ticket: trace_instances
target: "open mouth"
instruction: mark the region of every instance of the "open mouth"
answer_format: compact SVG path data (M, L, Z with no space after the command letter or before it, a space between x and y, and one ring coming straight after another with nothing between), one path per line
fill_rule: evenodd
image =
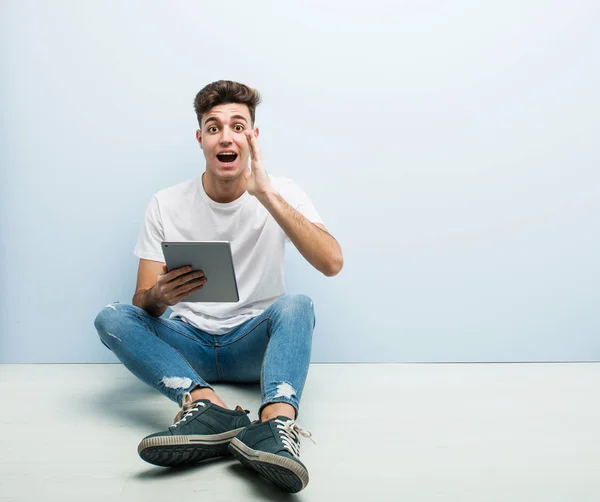
M217 154L217 158L221 163L228 164L232 163L236 160L238 155L237 154L232 152L227 152L229 153L225 153Z

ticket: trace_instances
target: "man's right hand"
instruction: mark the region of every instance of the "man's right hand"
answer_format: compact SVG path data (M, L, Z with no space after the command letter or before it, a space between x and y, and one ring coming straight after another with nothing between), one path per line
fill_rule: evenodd
M169 306L175 305L191 295L195 292L203 288L207 280L202 271L196 271L192 272L191 266L182 267L168 272L166 265L163 265L161 274L157 278L157 283L148 292L153 301L158 305Z

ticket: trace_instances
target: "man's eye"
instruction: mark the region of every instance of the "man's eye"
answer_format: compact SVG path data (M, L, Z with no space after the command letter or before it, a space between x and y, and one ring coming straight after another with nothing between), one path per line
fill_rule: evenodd
M243 131L244 129L243 125L239 124L238 123L235 127L234 125L234 129L239 132Z
M214 132L213 133L217 131L217 127L216 126L212 126L208 128L209 133L210 132Z

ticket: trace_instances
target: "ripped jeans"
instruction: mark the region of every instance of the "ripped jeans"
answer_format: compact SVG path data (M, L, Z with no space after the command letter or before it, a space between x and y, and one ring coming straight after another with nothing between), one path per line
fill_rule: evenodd
M267 404L281 402L293 405L298 416L299 403L309 368L313 330L315 325L313 302L305 295L285 295L277 300L261 314L223 335L212 335L198 329L179 318L168 319L155 317L139 307L115 302L104 307L96 317L94 324L101 340L134 375L166 396L181 405L184 394L198 387L213 388L208 382L260 382L262 399L258 417Z

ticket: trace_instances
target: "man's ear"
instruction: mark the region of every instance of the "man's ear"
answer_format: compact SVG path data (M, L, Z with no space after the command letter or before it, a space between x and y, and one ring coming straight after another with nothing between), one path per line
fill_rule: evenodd
M257 128L254 128L254 132L256 137L258 138L260 132L259 128L255 127Z
M201 148L202 148L202 133L200 129L199 128L196 132L196 138Z

